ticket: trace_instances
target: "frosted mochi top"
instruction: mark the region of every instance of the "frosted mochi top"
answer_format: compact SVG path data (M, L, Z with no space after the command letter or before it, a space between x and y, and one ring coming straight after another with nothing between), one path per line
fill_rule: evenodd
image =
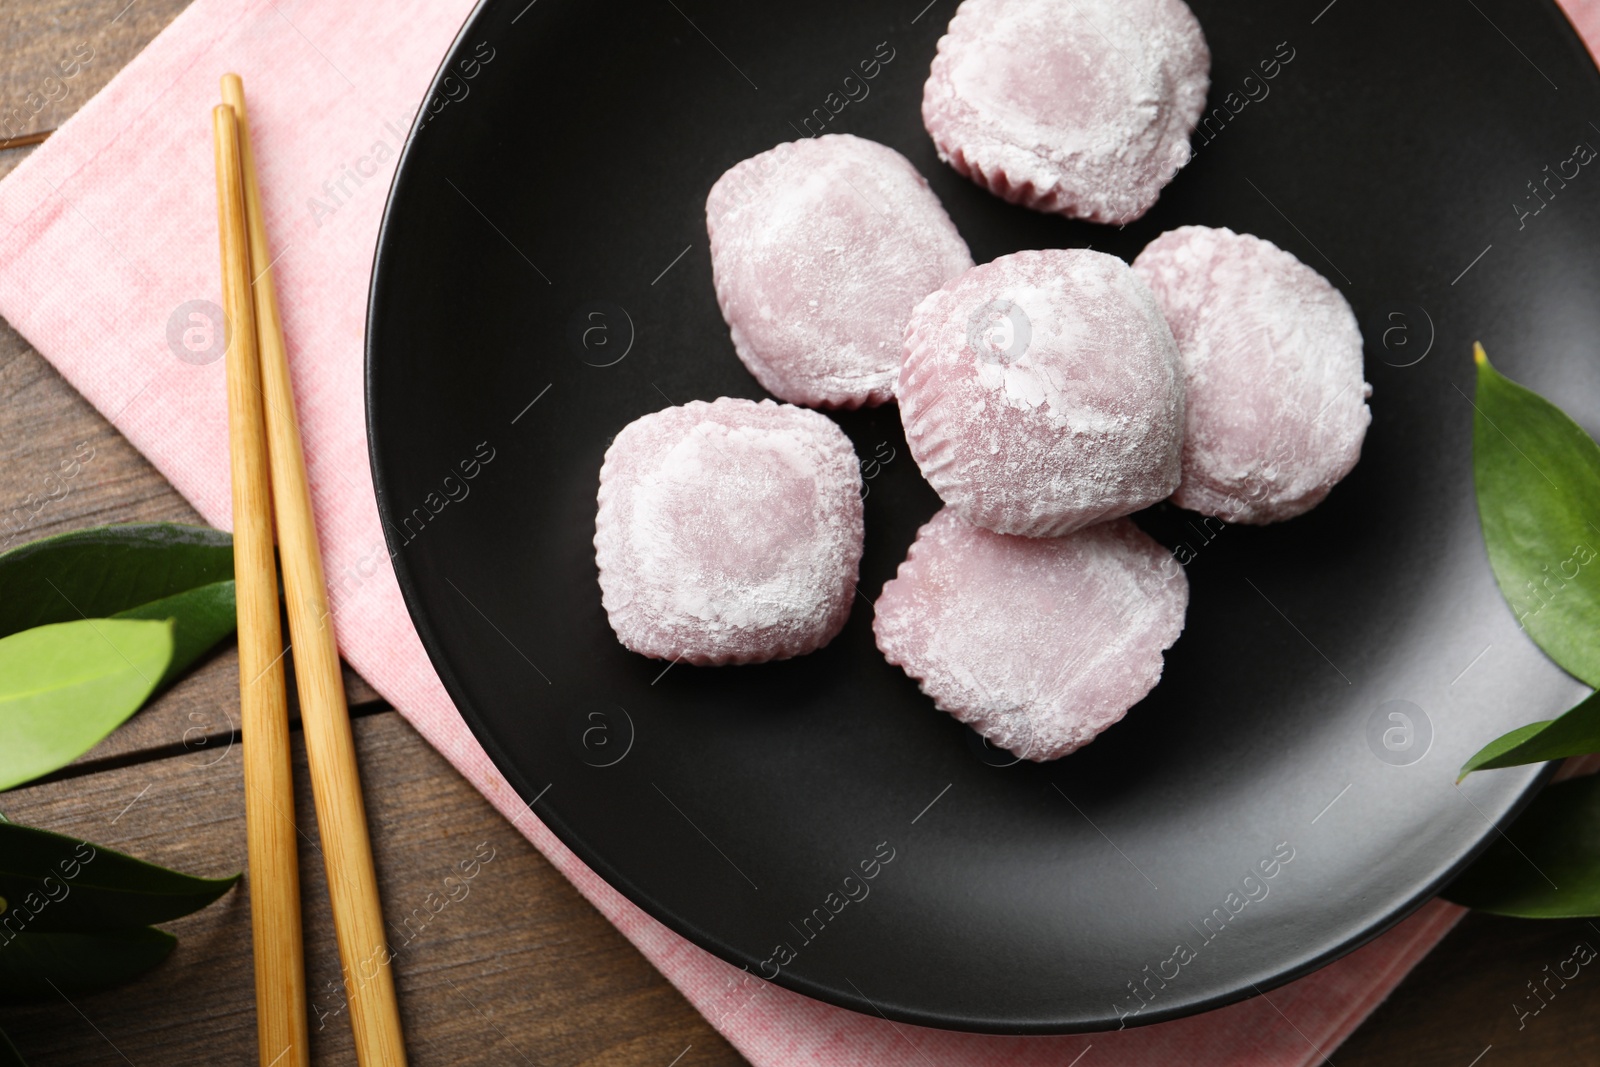
M1163 653L1183 631L1189 589L1184 571L1167 551L1125 519L1100 524L1059 539L1003 536L970 525L947 507L922 528L895 578L887 583L875 607L874 633L885 658L903 668L939 708L974 727L994 745L1036 762L1058 758L1088 743L1146 695L1162 677Z
M1133 268L1146 280L1164 310L1178 343L1187 385L1187 415L1181 484L1173 498L1178 505L1232 522L1265 523L1291 518L1316 506L1355 465L1372 415L1365 401L1372 389L1363 379L1362 338L1355 316L1344 296L1317 272L1266 239L1193 225L1162 234L1137 257Z
M1124 223L1145 213L1190 154L1188 138L1202 110L1209 85L1210 54L1197 20L1182 0L964 0L939 43L924 90L922 118L943 159L972 180L1013 203L1099 222Z
M909 447L924 476L943 500L978 525L1003 533L1051 537L1137 510L1167 497L1178 485L1184 399L1176 345L1152 294L1128 266L1115 257L1084 249L1017 252L977 267L926 298L911 315L897 393Z
M830 408L880 404L891 397L900 355L900 337L911 308L926 294L973 265L968 249L925 180L901 154L883 145L850 135L829 135L780 145L734 166L713 185L706 207L716 293L739 357L764 388L789 402Z
M724 398L709 403L697 401L644 416L627 425L608 448L601 471L595 545L604 609L621 643L642 655L703 665L782 659L812 651L830 641L844 625L855 589L863 537L862 481L854 451L846 435L824 415L775 402Z

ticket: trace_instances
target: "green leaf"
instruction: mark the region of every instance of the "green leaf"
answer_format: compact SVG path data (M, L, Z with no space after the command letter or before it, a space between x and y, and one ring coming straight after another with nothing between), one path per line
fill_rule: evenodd
M171 954L177 939L161 930L145 928L87 933L59 933L25 932L13 935L0 928L0 997L9 998L66 995L93 991L121 984L156 967Z
M1545 720L1519 727L1502 735L1482 748L1461 767L1457 780L1457 785L1475 770L1497 768L1544 761L1544 757L1523 760L1514 758L1507 760L1508 755L1520 754L1532 739L1536 738L1556 720Z
M1550 785L1523 812L1443 893L1447 899L1476 909L1502 915L1535 918L1590 917L1600 915L1600 776L1586 776Z
M1480 344L1475 350L1477 377L1474 430L1474 472L1480 519L1489 557L1499 588L1527 633L1558 664L1594 688L1600 688L1600 551L1600 458L1600 447L1572 420L1551 403L1499 374L1489 363Z
M126 524L85 529L35 541L0 555L0 637L50 623L108 616L200 586L233 578L231 534L207 528L173 524Z
M236 629L235 582L229 579L200 586L117 613L111 618L125 619L172 620L174 624L174 645L172 659L160 684L164 686L177 678L196 660Z
M6 903L0 910L0 938L4 932L86 930L144 926L168 921L204 908L224 894L239 880L240 875L217 879L188 875L74 838L14 823L0 824L0 898Z
M0 639L0 791L57 769L91 748L139 708L164 675L173 653L172 623L137 620L89 619L37 627Z
M1501 768L1558 759L1600 751L1600 692L1591 695L1556 719L1527 725L1507 733L1483 748L1463 765L1458 781L1475 770Z
M0 1067L27 1067L20 1054L4 1032L0 1030Z

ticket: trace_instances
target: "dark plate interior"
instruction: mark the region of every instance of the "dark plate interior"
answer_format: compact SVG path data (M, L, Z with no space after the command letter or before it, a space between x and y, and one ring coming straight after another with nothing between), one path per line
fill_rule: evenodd
M462 33L399 167L382 232L369 314L368 398L374 474L402 588L434 664L480 741L539 816L609 882L670 926L720 956L822 1000L931 1026L1013 1033L1097 1029L1192 1014L1300 975L1368 940L1429 897L1515 810L1541 777L1534 767L1452 779L1462 759L1504 729L1558 712L1581 691L1522 636L1491 581L1476 520L1470 473L1471 341L1481 338L1504 371L1558 399L1587 426L1600 425L1599 173L1550 183L1539 213L1529 187L1600 137L1600 78L1553 3L1520 1L1194 3L1214 53L1211 133L1150 215L1120 232L1005 206L939 164L919 121L920 84L952 5L825 0L795 7L692 1L509 0L483 4ZM612 435L638 415L695 398L764 395L735 357L713 296L703 218L704 195L725 167L785 139L876 53L878 76L826 126L893 145L926 174L981 262L1021 248L1091 245L1130 258L1161 230L1192 222L1267 236L1327 275L1351 299L1365 330L1374 417L1361 464L1321 508L1281 527L1225 528L1163 505L1138 521L1187 558L1193 605L1158 690L1092 746L1058 763L1006 765L875 652L865 598L831 647L793 662L727 669L664 668L620 648L601 610L591 543L598 467ZM839 418L872 468L861 586L873 598L937 503L907 457L894 407ZM874 872L866 898L838 905L864 860Z

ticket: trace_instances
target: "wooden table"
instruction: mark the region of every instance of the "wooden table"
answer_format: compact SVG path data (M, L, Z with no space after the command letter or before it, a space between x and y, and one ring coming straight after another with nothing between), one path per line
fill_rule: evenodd
M404 1023L414 1064L591 1064L690 1067L744 1062L658 973L405 722L353 674L347 677L386 912L399 928L461 860L493 851L466 895L432 916L399 951L397 967ZM197 874L222 875L241 869L245 856L235 655L225 649L72 766L39 784L0 795L0 809L19 821L74 834ZM1470 915L1333 1057L1341 1067L1403 1063L1408 1067L1600 1063L1600 973L1584 972L1519 1029L1513 1005L1581 940L1600 949L1600 925L1581 921L1538 923ZM168 926L181 940L174 957L146 979L109 993L0 1009L0 1023L33 1065L251 1063L255 1055L247 887L201 912ZM0 322L0 513L28 516L24 540L98 523L161 520L198 522L194 511L21 337ZM6 0L1 8L0 137L48 132L93 94L183 8L188 0ZM315 1064L353 1064L314 819L305 819L301 848ZM31 514L44 474L83 442L93 453L68 495ZM94 57L72 80L47 83L59 60L87 41ZM302 750L297 749L298 810L311 812ZM0 177L32 149L0 149Z

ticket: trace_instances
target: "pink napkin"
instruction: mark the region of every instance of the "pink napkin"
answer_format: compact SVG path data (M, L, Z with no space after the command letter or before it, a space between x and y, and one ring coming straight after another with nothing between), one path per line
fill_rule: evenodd
M399 0L375 6L308 0L198 0L0 186L0 312L148 457L211 524L230 525L223 366L212 319L219 294L210 117L222 72L239 71L248 87L256 151L311 479L341 648L346 658L633 942L744 1055L757 1065L1068 1065L1093 1045L1092 1064L1301 1065L1320 1060L1337 1046L1454 924L1460 910L1436 900L1386 935L1330 966L1264 996L1189 1019L1115 1033L1027 1038L961 1034L902 1025L828 1006L755 979L695 947L640 911L580 862L517 798L468 731L434 674L406 613L385 549L369 479L362 404L363 319L376 233L399 147L444 51L473 6L470 0ZM1567 0L1568 10L1591 42L1600 38L1600 0Z

